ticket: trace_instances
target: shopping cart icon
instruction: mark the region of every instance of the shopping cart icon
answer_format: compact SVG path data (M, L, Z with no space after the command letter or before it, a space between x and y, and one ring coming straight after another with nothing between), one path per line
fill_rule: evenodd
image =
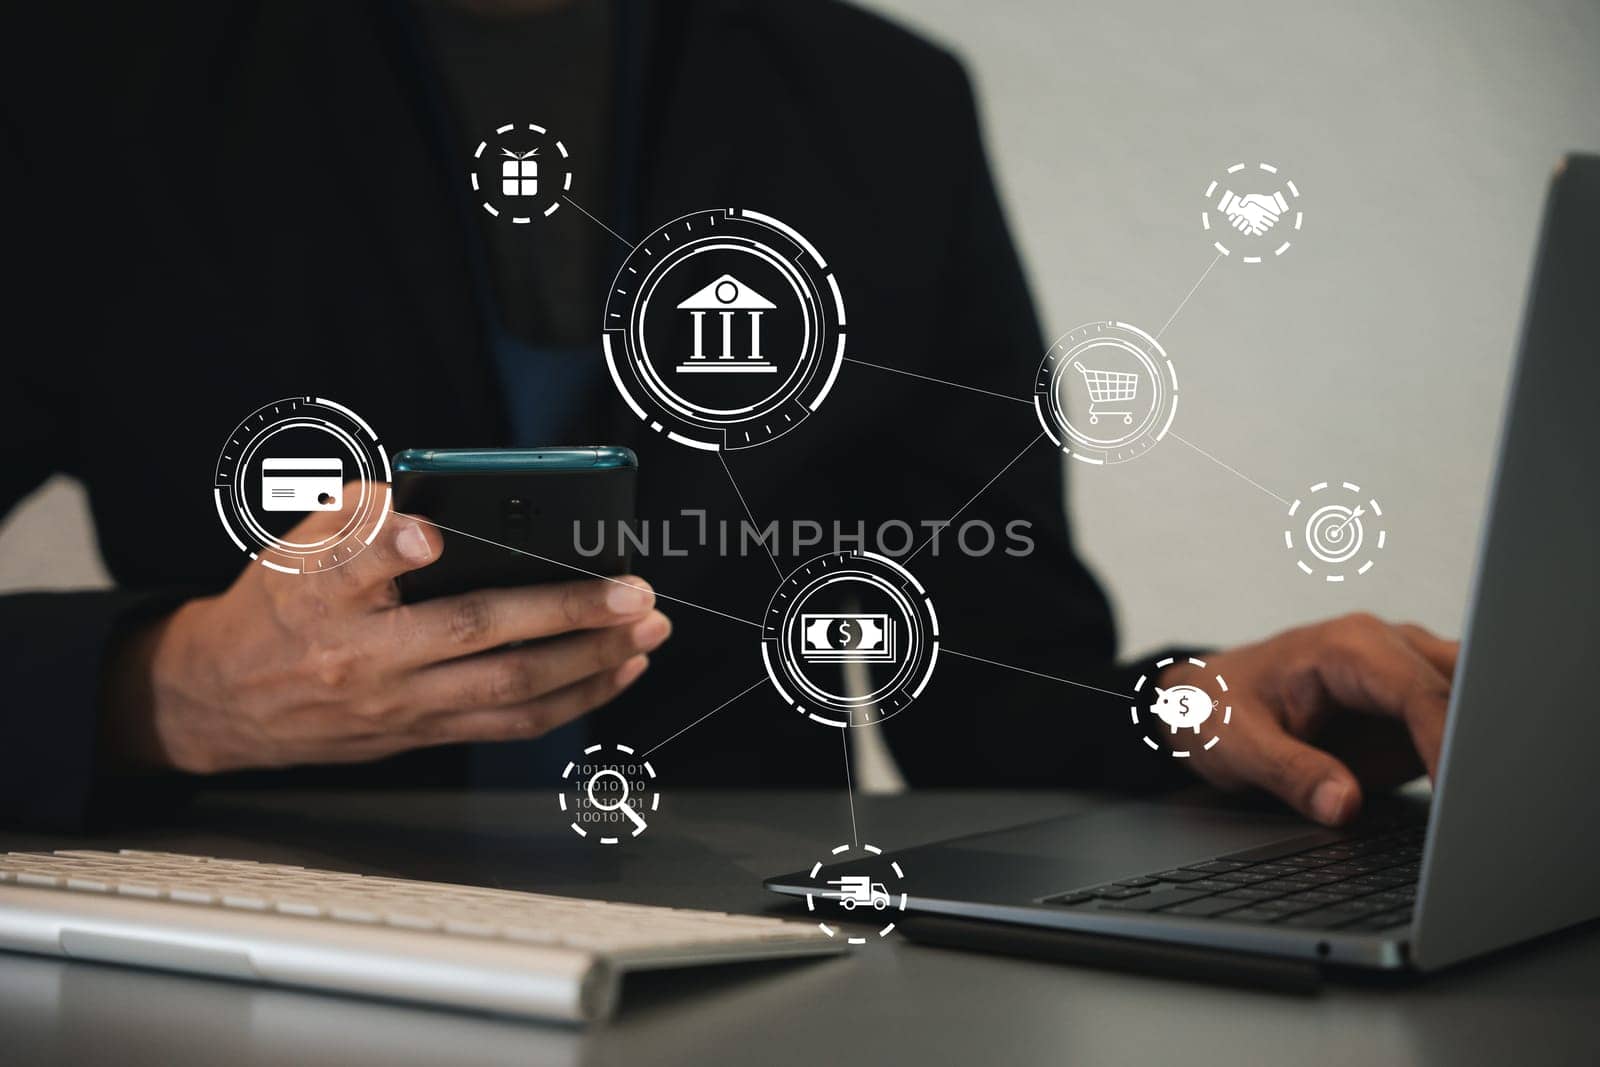
M1132 425L1133 415L1130 410L1114 411L1098 410L1094 406L1135 400L1139 375L1134 373L1086 369L1081 362L1075 361L1073 365L1084 377L1090 400L1089 412L1091 425L1098 424L1100 415L1123 415L1123 423Z

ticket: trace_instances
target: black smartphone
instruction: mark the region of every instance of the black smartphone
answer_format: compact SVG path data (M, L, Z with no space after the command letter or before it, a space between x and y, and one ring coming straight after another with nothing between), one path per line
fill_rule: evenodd
M399 577L402 600L413 602L485 589L627 573L631 562L628 541L621 533L634 522L637 457L630 449L618 446L570 446L532 449L411 449L394 456L395 508L436 523L444 539L445 551L433 564Z

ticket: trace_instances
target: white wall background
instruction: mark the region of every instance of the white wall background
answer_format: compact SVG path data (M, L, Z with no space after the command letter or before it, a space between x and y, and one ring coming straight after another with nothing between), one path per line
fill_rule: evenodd
M1272 159L1298 180L1306 213L1306 231L1283 260L1256 268L1222 261L1163 337L1182 379L1178 432L1286 498L1323 479L1358 481L1378 495L1389 515L1390 546L1365 580L1333 588L1298 574L1281 543L1282 505L1172 439L1137 461L1101 471L1074 464L1071 503L1084 550L1115 593L1129 652L1172 641L1232 642L1355 606L1457 632L1544 181L1557 154L1572 146L1600 150L1600 1L1394 0L1062 3L1055 0L870 0L872 5L962 52L976 77L1001 188L1051 335L1088 321L1115 317L1159 329L1214 255L1197 227L1202 192L1216 169L1234 160ZM0 588L103 584L78 492L54 482L0 527Z
M1361 608L1458 632L1544 186L1555 159L1566 149L1600 150L1600 3L1595 0L1239 0L1067 3L1056 0L870 0L870 5L959 51L976 81L999 182L1050 337L1092 320L1124 319L1156 332L1215 255L1198 226L1204 188L1217 171L1236 160L1277 162L1301 189L1306 229L1282 260L1256 267L1222 260L1161 340L1177 366L1183 395L1175 431L1289 499L1317 480L1354 481L1376 493L1389 518L1390 544L1371 574L1339 588L1299 574L1282 542L1283 505L1170 438L1150 454L1108 470L1072 463L1071 506L1084 551L1115 594L1128 653L1175 641L1234 643L1310 618Z

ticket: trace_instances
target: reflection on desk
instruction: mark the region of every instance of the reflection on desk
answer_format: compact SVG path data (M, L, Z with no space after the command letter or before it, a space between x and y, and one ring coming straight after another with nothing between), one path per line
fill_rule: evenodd
M0 954L0 1026L9 1060L20 1063L375 1063L721 1063L804 1064L1150 1062L1253 1064L1292 1057L1295 1063L1536 1064L1592 1061L1600 1043L1600 927L1592 925L1424 979L1338 978L1317 998L1300 998L917 946L895 939L823 963L765 964L629 978L618 1019L588 1031L113 967ZM235 794L207 796L176 825L92 840L0 834L6 849L135 847L194 852L668 905L792 915L792 905L762 891L760 881L833 844L851 816L843 790L827 792L680 793L638 849L593 849L548 823L544 794ZM876 841L895 847L1081 810L1096 802L1086 794L933 791L857 800L857 822Z

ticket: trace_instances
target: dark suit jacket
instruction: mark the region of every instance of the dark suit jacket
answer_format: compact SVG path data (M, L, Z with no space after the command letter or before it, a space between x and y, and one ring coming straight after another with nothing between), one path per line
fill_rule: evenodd
M94 750L99 686L107 646L129 627L197 591L220 589L244 564L213 514L209 484L218 445L244 414L282 395L331 395L365 414L389 448L501 444L508 432L489 354L471 201L425 44L405 8L389 3L211 2L69 11L53 6L8 36L3 164L16 216L11 343L0 381L0 506L8 508L55 471L81 478L116 591L0 597L0 810L9 818L69 825L122 796ZM836 267L850 316L850 355L1025 399L1045 346L986 163L971 88L953 56L886 22L840 4L750 1L664 4L621 81L637 98L636 201L613 207L645 230L703 206L744 205L782 218L807 235ZM1040 432L1029 407L848 363L827 402L794 433L728 458L759 522L947 519ZM1061 455L1041 440L961 514L995 524L1028 519L1036 549L1026 558L923 552L913 566L939 608L948 649L1126 691L1112 667L1115 634L1106 598L1073 551L1065 518ZM891 745L912 784L1134 782L1153 771L1117 699L948 654L920 700L886 724ZM656 761L671 784L843 784L838 737L790 712L763 686L663 748ZM753 629L670 604L677 632L638 687L594 718L596 736L650 746L764 676ZM574 424L576 439L628 444L641 455L640 516L660 520L694 507L736 522L742 510L717 459L644 431L601 373ZM769 560L700 553L639 563L660 590L753 620L775 586ZM463 751L439 748L362 767L306 768L241 780L408 784L461 782Z

